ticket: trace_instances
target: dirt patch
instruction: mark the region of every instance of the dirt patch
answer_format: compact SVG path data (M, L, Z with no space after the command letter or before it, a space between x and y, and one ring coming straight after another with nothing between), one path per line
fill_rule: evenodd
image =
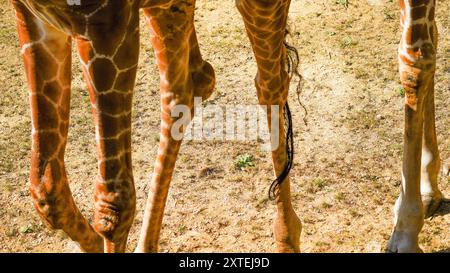
M304 113L292 93L290 99L295 124L296 156L292 175L294 207L303 221L302 248L303 252L378 252L383 249L391 232L393 204L399 193L403 121L403 104L397 70L396 51L399 36L399 15L396 0L351 1L348 9L334 0L293 0L290 18L293 41L300 51L305 82L302 99L309 111L307 127L302 121ZM271 252L275 250L271 224L276 207L266 198L273 173L269 154L260 151L258 143L200 142L188 141L183 144L168 201L161 238L161 252ZM28 176L30 152L30 124L27 89L15 31L14 14L8 1L0 0L0 83L3 89L0 103L0 252L65 252L73 250L73 245L62 232L50 230L43 226L32 206L28 190ZM198 0L196 22L203 55L216 69L217 89L207 104L257 104L253 80L256 69L250 46L233 1ZM133 156L138 212L129 238L129 251L133 250L137 242L145 200L156 154L159 129L159 86L157 70L148 38L149 32L142 21L142 44L139 74L135 92L133 124ZM93 125L91 119L87 92L81 77L79 64L74 62L71 122L66 160L72 190L78 205L87 217L92 217L93 185L97 171ZM450 2L440 0L437 13L440 42L436 83L436 96L438 139L442 159L450 158L450 119L449 115L450 63L448 58L450 51ZM448 208L446 204L442 212L427 222L419 239L425 252L449 251L450 241ZM235 161L244 154L251 154L253 166L242 169L235 168ZM450 196L449 179L441 177L440 186L446 196Z

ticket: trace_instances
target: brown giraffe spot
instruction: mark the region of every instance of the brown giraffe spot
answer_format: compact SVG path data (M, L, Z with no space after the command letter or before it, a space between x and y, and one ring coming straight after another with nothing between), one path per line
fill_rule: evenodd
M121 126L120 120L121 118L112 117L108 115L100 114L98 122L99 123L98 125L100 133L101 136L107 138L113 137L117 136L124 127Z
M51 103L45 96L39 94L36 96L37 104L35 110L37 112L35 116L37 117L37 127L40 129L46 130L51 129L57 129L59 120L58 115L55 108L54 107Z
M136 69L128 69L130 70L123 71L119 73L115 82L115 84L114 89L119 91L126 92L130 91L132 88L134 84L135 75L136 73Z
M38 148L40 155L41 158L45 159L49 159L53 157L57 151L58 147L59 142L60 144L60 139L58 134L53 132L39 132L38 143Z
M55 60L52 56L41 44L38 44L31 48L33 49L34 55L33 53L34 59L34 67L33 71L39 71L43 73L38 73L42 76L43 80L49 80L56 76L58 70L58 66L55 62Z
M411 27L411 33L410 35L411 39L410 43L412 44L416 43L419 39L426 40L428 40L428 29L426 24L416 24Z
M124 148L121 142L117 140L113 139L115 140L104 140L103 143L103 149L104 157L108 158L111 157L117 156L123 149Z
M436 54L434 46L431 42L428 42L424 44L420 50L422 55L425 60L432 60L435 58Z
M281 86L282 88L282 83L280 77L272 77L269 81L267 85L267 89L271 90L272 92L278 95L279 95L279 90Z
M100 93L97 98L97 104L99 109L102 109L102 112L113 115L117 115L126 111L130 111L132 106L132 93L120 93L115 91L104 94Z
M104 181L108 181L113 180L117 178L117 174L120 172L122 164L122 160L120 159L113 158L111 159L107 159L100 163L99 166L99 172L101 176ZM105 183L100 183L103 184Z
M122 143L123 147L126 148L130 148L131 146L131 133L129 132L123 132L119 137L119 142Z
M425 18L427 14L427 6L421 6L413 9L412 12L411 19L415 21L416 20L423 18Z
M62 88L61 87L57 81L52 81L44 84L43 91L43 95L50 100L55 103L58 103L61 96L61 92Z
M96 89L98 92L107 91L111 89L113 84L116 77L117 72L115 68L113 63L109 59L105 58L96 58L90 67L89 71Z
M62 92L61 102L60 100L60 105L58 108L58 113L61 119L68 119L69 115L70 107L70 89L68 88Z
M132 31L118 49L116 54L114 57L114 61L117 65L119 69L125 69L137 65L139 54L139 32L135 31Z
M87 24L86 18L83 16L74 16L72 13L71 20L71 27L72 33L76 34L74 36L76 37L80 35L84 35L86 30Z
M84 222L78 222L78 229L80 232L81 233L87 232L86 231L87 227Z
M126 32L127 25L127 21L130 15L130 7L127 1L115 1L115 5L110 5L98 11L89 19L87 24L89 37L92 41L93 46L98 54L112 56L123 39Z

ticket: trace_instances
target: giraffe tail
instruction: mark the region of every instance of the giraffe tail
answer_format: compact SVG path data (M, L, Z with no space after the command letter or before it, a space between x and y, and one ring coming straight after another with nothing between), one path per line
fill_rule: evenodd
M292 118L290 110L288 103L286 103L284 107L284 117L286 132L285 138L286 140L286 147L287 160L286 164L281 173L272 183L269 190L269 199L273 201L277 196L279 191L279 187L285 180L289 174L291 170L293 165L294 155L294 144L293 137Z
M290 34L287 29L285 32L285 39L284 43L286 50L286 58L285 62L287 67L287 71L291 81L296 77L298 80L297 84L295 88L297 99L300 105L303 109L305 113L303 120L305 125L307 125L307 119L308 113L307 109L300 99L302 91L303 83L303 77L299 71L300 63L300 59L298 51L295 47L289 44L287 38Z
M293 134L292 117L288 102L285 103L284 110L284 119L286 147L287 161L285 166L283 170L279 176L273 181L269 189L269 199L274 201L278 193L279 187L285 180L289 174L291 170L293 165L294 155L294 141ZM300 99L301 92L302 88L302 76L299 71L300 60L298 52L296 48L288 43L285 38L284 44L286 49L286 59L282 61L284 61L286 65L289 76L291 80L295 77L299 78L296 86L296 90L297 98L299 103L305 111L305 115L303 119L306 126L307 124L307 118L308 112L306 108ZM286 29L285 37L289 36L289 31Z

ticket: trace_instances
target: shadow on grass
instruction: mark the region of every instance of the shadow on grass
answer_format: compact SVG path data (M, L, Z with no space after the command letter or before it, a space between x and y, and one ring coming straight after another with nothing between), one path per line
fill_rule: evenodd
M450 199L446 199L444 198L441 203L440 206L432 218L436 217L437 216L444 216L448 214L450 214Z

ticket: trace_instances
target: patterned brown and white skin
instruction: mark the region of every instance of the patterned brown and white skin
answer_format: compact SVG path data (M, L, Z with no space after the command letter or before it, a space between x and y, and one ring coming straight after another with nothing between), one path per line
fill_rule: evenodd
M131 155L131 123L132 99L139 53L139 10L143 8L149 27L161 78L161 137L137 252L156 252L169 187L181 141L174 139L170 133L176 118L171 117L171 109L180 104L193 108L194 97L208 98L214 89L215 79L213 68L201 56L193 23L195 0L11 0L16 11L19 38L29 86L32 117L32 159L30 176L31 184L30 188L36 209L42 218L50 227L63 230L87 252L125 252L128 233L133 221L136 208ZM404 34L400 48L400 63L402 79L407 95L403 193L396 205L396 226L390 245L390 251L418 251L417 236L423 224L423 210L421 202L421 188L426 210L431 212L442 197L437 187L437 172L440 163L437 149L434 122L433 82L437 31L434 22L434 1L401 1ZM90 95L96 130L99 175L95 185L95 214L93 226L80 214L71 195L64 164L64 156L69 120L71 72L71 48L72 38L76 43ZM259 102L264 105L278 105L282 110L288 98L289 75L286 70L286 50L284 39L290 0L236 0L255 54L258 70L255 80ZM278 252L299 252L300 222L291 205L289 177L279 187L276 199L277 211L274 223L274 231ZM287 153L283 137L278 149L272 152L275 174L280 175L286 165ZM279 134L284 136L283 111L279 115ZM268 115L269 127L271 119L269 110ZM421 143L424 138L422 154Z
M131 125L132 99L139 52L139 10L143 8L151 33L151 38L160 72L161 84L161 138L137 252L154 252L158 250L158 241L169 187L181 141L174 139L170 133L176 119L171 116L171 110L177 105L186 105L192 109L195 97L209 98L214 88L215 78L213 68L201 56L194 27L195 0L148 0L144 1L124 0L85 0L77 1L55 0L12 0L16 13L21 50L24 57L30 92L33 132L31 178L31 191L35 206L40 215L52 228L64 230L85 252L125 252L127 238L135 213L135 190L133 181L131 151ZM71 75L71 46L72 38L76 43L90 95L96 130L99 175L95 185L95 216L92 228L76 207L68 183L64 163L64 156L69 120L69 106ZM261 104L284 106L287 100L289 78L284 65L286 50L283 44L290 1L252 1L236 2L245 20L258 64L258 75L256 81ZM295 214L290 201L288 180L279 189L277 200L278 212L275 223L275 234L279 251L299 251L300 222ZM286 152L282 144L279 149L273 152L275 170L278 175L286 163Z
M438 179L441 163L437 143L435 122L434 87L434 78L436 66L436 57L438 34L435 19L436 0L400 0L401 14L401 23L403 30L401 41L399 47L399 60L401 81L406 94L403 162L402 173L402 190L394 209L394 230L388 246L388 251L395 252L416 252L421 251L418 244L418 236L424 224L424 217L430 217L436 210L444 197L438 188Z

